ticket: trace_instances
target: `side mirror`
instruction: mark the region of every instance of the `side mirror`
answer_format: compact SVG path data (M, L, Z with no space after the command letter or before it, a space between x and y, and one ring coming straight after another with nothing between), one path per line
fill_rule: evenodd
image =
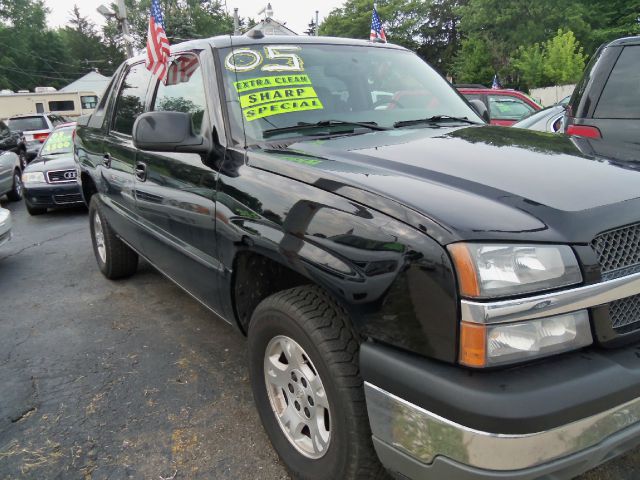
M142 150L168 152L208 153L210 148L208 143L204 137L193 132L191 114L179 112L159 111L141 114L136 120L133 127L133 142L135 147Z
M468 101L474 110L486 123L490 123L490 117L489 112L485 104L481 100L477 99L472 99Z

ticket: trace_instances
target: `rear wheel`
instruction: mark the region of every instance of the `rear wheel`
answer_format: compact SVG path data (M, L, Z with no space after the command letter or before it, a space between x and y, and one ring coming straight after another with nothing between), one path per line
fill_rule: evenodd
M326 292L315 286L305 286L277 293L266 299L257 307L252 317L248 333L251 381L255 401L265 428L275 449L295 479L306 480L347 480L388 478L373 449L358 361L359 343L344 310L334 302Z
M138 255L115 234L108 223L104 215L97 195L93 195L91 199L89 211L90 229L95 256L99 267L102 273L109 279L116 279L131 276L136 272L138 263Z
M6 194L10 201L20 201L22 198L23 190L23 186L21 178L21 174L19 170L15 169L13 176L13 183L12 190Z

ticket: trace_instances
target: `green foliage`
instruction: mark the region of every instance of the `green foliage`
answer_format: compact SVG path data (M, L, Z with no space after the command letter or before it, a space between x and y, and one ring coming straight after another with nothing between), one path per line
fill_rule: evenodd
M406 1L402 0L380 0L377 4L377 9L383 23L388 41L416 50L419 46L419 29L426 16L430 2L415 0ZM319 31L320 35L351 38L368 39L370 34L372 4L371 0L347 0L341 8L334 9L325 19L321 25Z
M227 14L223 3L217 0L164 0L160 2L164 15L166 34L171 44L197 38L206 38L222 34L232 33L233 29L233 19ZM146 41L151 0L125 0L131 33L135 40L135 48L142 49L146 47ZM112 4L112 8L117 8L116 4Z
M456 54L461 47L461 38L459 9L468 4L468 0L433 0L427 3L426 14L422 23L419 27L420 44L416 52L441 72L446 74L451 72Z
M481 83L486 84L491 82L495 72L492 62L493 60L491 52L486 42L480 38L468 38L462 41L462 46L458 56L456 57L453 68L455 73L455 78L457 83Z
M522 82L529 87L535 87L540 86L546 83L544 68L544 53L543 49L539 43L535 43L526 47L521 45L516 52L511 62L514 69L520 73Z
M556 36L547 41L545 45L544 66L544 73L551 83L560 85L574 83L579 80L584 69L586 57L583 53L583 48L580 47L572 31L563 32L560 28Z

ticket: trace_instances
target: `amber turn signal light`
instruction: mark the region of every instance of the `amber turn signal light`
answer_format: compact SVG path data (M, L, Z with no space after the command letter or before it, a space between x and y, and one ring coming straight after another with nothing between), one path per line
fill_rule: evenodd
M483 325L465 322L461 322L460 341L460 349L459 360L461 364L471 367L486 367L486 327Z
M480 291L477 272L472 258L468 248L464 243L451 244L447 247L449 252L452 257L456 271L461 295L468 297L479 297Z

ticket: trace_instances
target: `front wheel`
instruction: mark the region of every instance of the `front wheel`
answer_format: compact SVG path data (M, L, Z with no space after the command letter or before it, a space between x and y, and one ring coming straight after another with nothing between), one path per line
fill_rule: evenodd
M23 173L28 164L27 156L25 151L20 149L19 154L19 161L21 170Z
M99 267L102 273L109 279L115 279L127 277L132 275L136 272L138 263L138 255L116 235L107 221L102 211L102 207L97 196L96 194L91 199L89 210L90 229L94 253Z
M359 343L344 310L334 302L326 292L315 286L305 286L277 293L266 299L257 307L252 317L248 333L251 380L255 402L265 428L275 449L285 463L293 478L303 480L352 480L386 478L386 473L374 453L358 362Z
M12 190L6 194L9 200L14 202L22 200L23 190L23 186L20 171L16 169L13 175L13 181Z

